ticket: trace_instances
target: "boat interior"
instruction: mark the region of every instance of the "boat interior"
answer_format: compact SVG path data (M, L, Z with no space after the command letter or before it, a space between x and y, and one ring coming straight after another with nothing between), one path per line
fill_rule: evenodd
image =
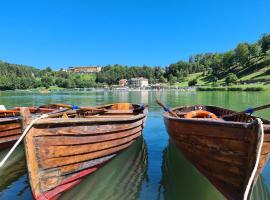
M48 107L50 106L45 107L41 106L39 107L28 107L29 110L31 114L40 114L49 113L54 111L59 108ZM15 107L14 109L6 110L0 110L0 118L12 117L16 117L21 115L20 112L20 107Z
M104 117L108 118L109 117L113 118L122 117L130 117L135 116L144 112L145 106L145 105L132 104L128 103L114 103L116 104L111 104L99 106L91 107L80 107L79 109L73 110L68 110L64 112L60 112L55 114L49 114L49 118L81 118Z
M189 112L201 110L210 112L217 116L219 118L216 120L229 121L236 122L249 123L256 119L256 116L251 115L246 113L241 113L227 109L222 108L214 106L196 105L192 105L194 106L185 106L174 108L173 110L179 117L180 118L185 118L185 117ZM262 120L264 124L269 124L270 126L270 121L265 119L260 119ZM210 120L208 119L213 120L213 119L205 117L205 119ZM197 118L192 118L195 119L202 119L199 117Z
M51 118L86 118L96 116L94 117L103 116L110 117L115 117L119 116L121 117L126 116L128 117L137 115L141 113L143 113L143 111L145 107L144 105L133 104L127 103L116 103L114 104L109 104L100 106L90 107L79 107L79 109L75 109L73 110L66 107L64 107L68 105L62 104L55 104L43 105L39 107L28 107L31 114L37 117L45 113L50 113L49 116ZM0 118L13 117L20 116L20 109L21 108L17 107L14 109L10 110L6 110L0 111Z

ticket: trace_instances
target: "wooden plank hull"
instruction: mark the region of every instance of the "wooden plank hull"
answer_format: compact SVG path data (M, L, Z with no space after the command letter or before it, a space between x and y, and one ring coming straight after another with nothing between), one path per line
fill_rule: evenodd
M259 127L253 123L220 121L200 119L191 119L171 117L168 113L164 113L164 119L166 128L172 140L182 152L189 161L217 187L228 199L242 199L257 158L256 152L258 151L260 139L258 132ZM263 121L267 124L264 128L265 139L263 145L258 168L254 179L252 185L255 183L258 176L267 162L268 157L270 150L270 143L268 139L270 134L268 127L268 120ZM174 110L179 110L179 107ZM218 115L218 112L214 113Z
M0 118L0 149L4 149L9 147L13 145L20 136L22 132L21 131L21 124L19 119L17 118Z
M0 149L4 149L12 146L18 139L22 133L23 125L23 121L21 116L20 118L20 109L19 107L12 110L8 110L0 111ZM32 115L33 119L34 118L39 115L52 112L60 109L56 107L52 107L48 105L42 105L44 106L36 107L28 107L28 109Z
M64 191L68 190L78 184L85 176L94 172L100 168L106 163L117 155L118 153L127 148L141 135L146 120L147 108L140 114L129 117L120 117L112 118L111 116L84 118L70 118L66 119L60 118L52 118L37 121L30 130L25 139L25 147L29 180L32 190L33 195L35 199L57 199Z

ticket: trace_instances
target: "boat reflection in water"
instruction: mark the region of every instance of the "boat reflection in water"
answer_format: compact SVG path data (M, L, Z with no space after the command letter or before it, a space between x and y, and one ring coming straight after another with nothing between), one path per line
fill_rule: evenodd
M185 159L181 152L180 152L172 141L170 141L167 147L163 152L162 173L162 178L160 190L161 192L163 188L164 200L179 200L179 198L188 200L190 199L194 200L213 199L217 200L221 199L225 199L221 193L217 190L212 185L206 178L197 171L195 167Z
M258 178L258 179L255 185L254 186L251 196L251 200L270 200L270 192L267 187L263 176L261 174Z
M147 148L145 142L141 136L134 144L124 151L120 153L117 157L112 160L99 170L86 178L82 182L72 189L64 193L59 199L71 199L82 200L86 199L97 200L103 199L118 200L125 200L138 199L139 194L143 180L147 177Z
M160 187L160 192L163 192L164 200L178 200L180 196L182 199L193 200L210 199L221 200L226 199L191 163L188 162L172 141L170 141L167 147L163 152L162 173L162 179ZM251 197L252 200L270 200L269 192L265 183L262 176L260 176L253 190Z
M4 166L0 168L0 199L16 199L20 197L20 198L25 199L30 199L32 198L27 179L25 159L23 145L20 145L15 151L12 155L7 161ZM0 152L0 161L7 154L10 149L6 149L1 151Z

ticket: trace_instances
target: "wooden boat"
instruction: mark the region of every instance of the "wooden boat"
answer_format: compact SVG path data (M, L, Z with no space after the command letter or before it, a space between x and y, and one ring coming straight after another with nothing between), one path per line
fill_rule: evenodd
M45 119L40 119L35 122L25 138L25 147L27 164L29 179L33 195L35 199L57 199L61 193L75 186L87 175L97 170L121 151L130 146L141 134L145 123L147 112L147 107L134 104L124 103L117 103L108 105L95 107L94 112L83 111L79 109L74 111L65 113L62 117L49 117Z
M243 113L234 115L235 111L213 106L196 105L194 106L185 106L175 108L171 110L179 117L173 116L168 112L163 113L164 119L167 130L171 138L189 161L217 187L224 195L228 199L245 199L249 197L252 187L256 181L258 176L267 162L270 150L270 121L265 119L261 119L263 123L263 131L260 126L256 117ZM210 112L218 117L228 115L222 119L194 118L185 118L191 112L201 110L205 113ZM260 149L262 154L257 155ZM264 136L262 139L262 133L264 130ZM262 148L259 148L262 140ZM257 169L256 162L259 162Z
M23 122L21 117L20 116L20 110L19 108L15 108L11 110L0 110L0 149L3 149L11 146L15 143L22 133L22 124ZM52 105L42 105L44 106L36 107L29 107L29 109L31 113L31 117L33 118L37 117L42 114L46 113L50 113L60 108L59 107Z

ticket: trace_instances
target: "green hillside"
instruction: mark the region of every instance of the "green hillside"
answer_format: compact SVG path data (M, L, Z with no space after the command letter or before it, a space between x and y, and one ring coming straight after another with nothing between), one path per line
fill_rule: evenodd
M190 57L188 62L180 61L174 64L169 65L166 69L165 77L171 85L184 86L210 86L217 87L246 84L269 84L270 72L269 68L270 64L270 34L264 34L259 40L253 43L239 43L235 49L222 53L204 53L191 56Z
M241 90L245 90L246 87L249 90L253 90L249 88L259 88L263 88L260 90L266 90L270 89L270 56L263 59L258 60L248 67L244 69L240 68L235 68L229 72L223 75L223 78L218 79L213 83L213 77L212 73L206 74L202 72L189 74L188 76L184 78L181 82L178 82L174 85L181 87L185 87L189 86L189 82L192 80L196 80L197 82L196 86L204 87L208 90L214 89L218 90L222 90L221 87L227 86L231 90L237 90L238 87L240 91ZM234 73L237 78L234 83L227 84L226 79L229 73Z
M193 86L219 88L225 87L234 90L245 90L245 88L257 88L253 90L264 90L269 87L270 69L270 34L263 34L255 43L239 43L234 49L221 53L202 53L190 56L188 61L181 61L171 64L163 69L161 66L150 67L152 66L128 66L116 64L104 66L99 73L93 74L82 74L70 73L63 71L54 71L49 67L42 70L31 67L21 65L11 64L4 62L0 62L0 90L20 89L24 89L42 87L80 88L99 87L106 85L117 85L120 79L128 79L136 77L144 77L148 79L150 84L161 83L176 87Z

